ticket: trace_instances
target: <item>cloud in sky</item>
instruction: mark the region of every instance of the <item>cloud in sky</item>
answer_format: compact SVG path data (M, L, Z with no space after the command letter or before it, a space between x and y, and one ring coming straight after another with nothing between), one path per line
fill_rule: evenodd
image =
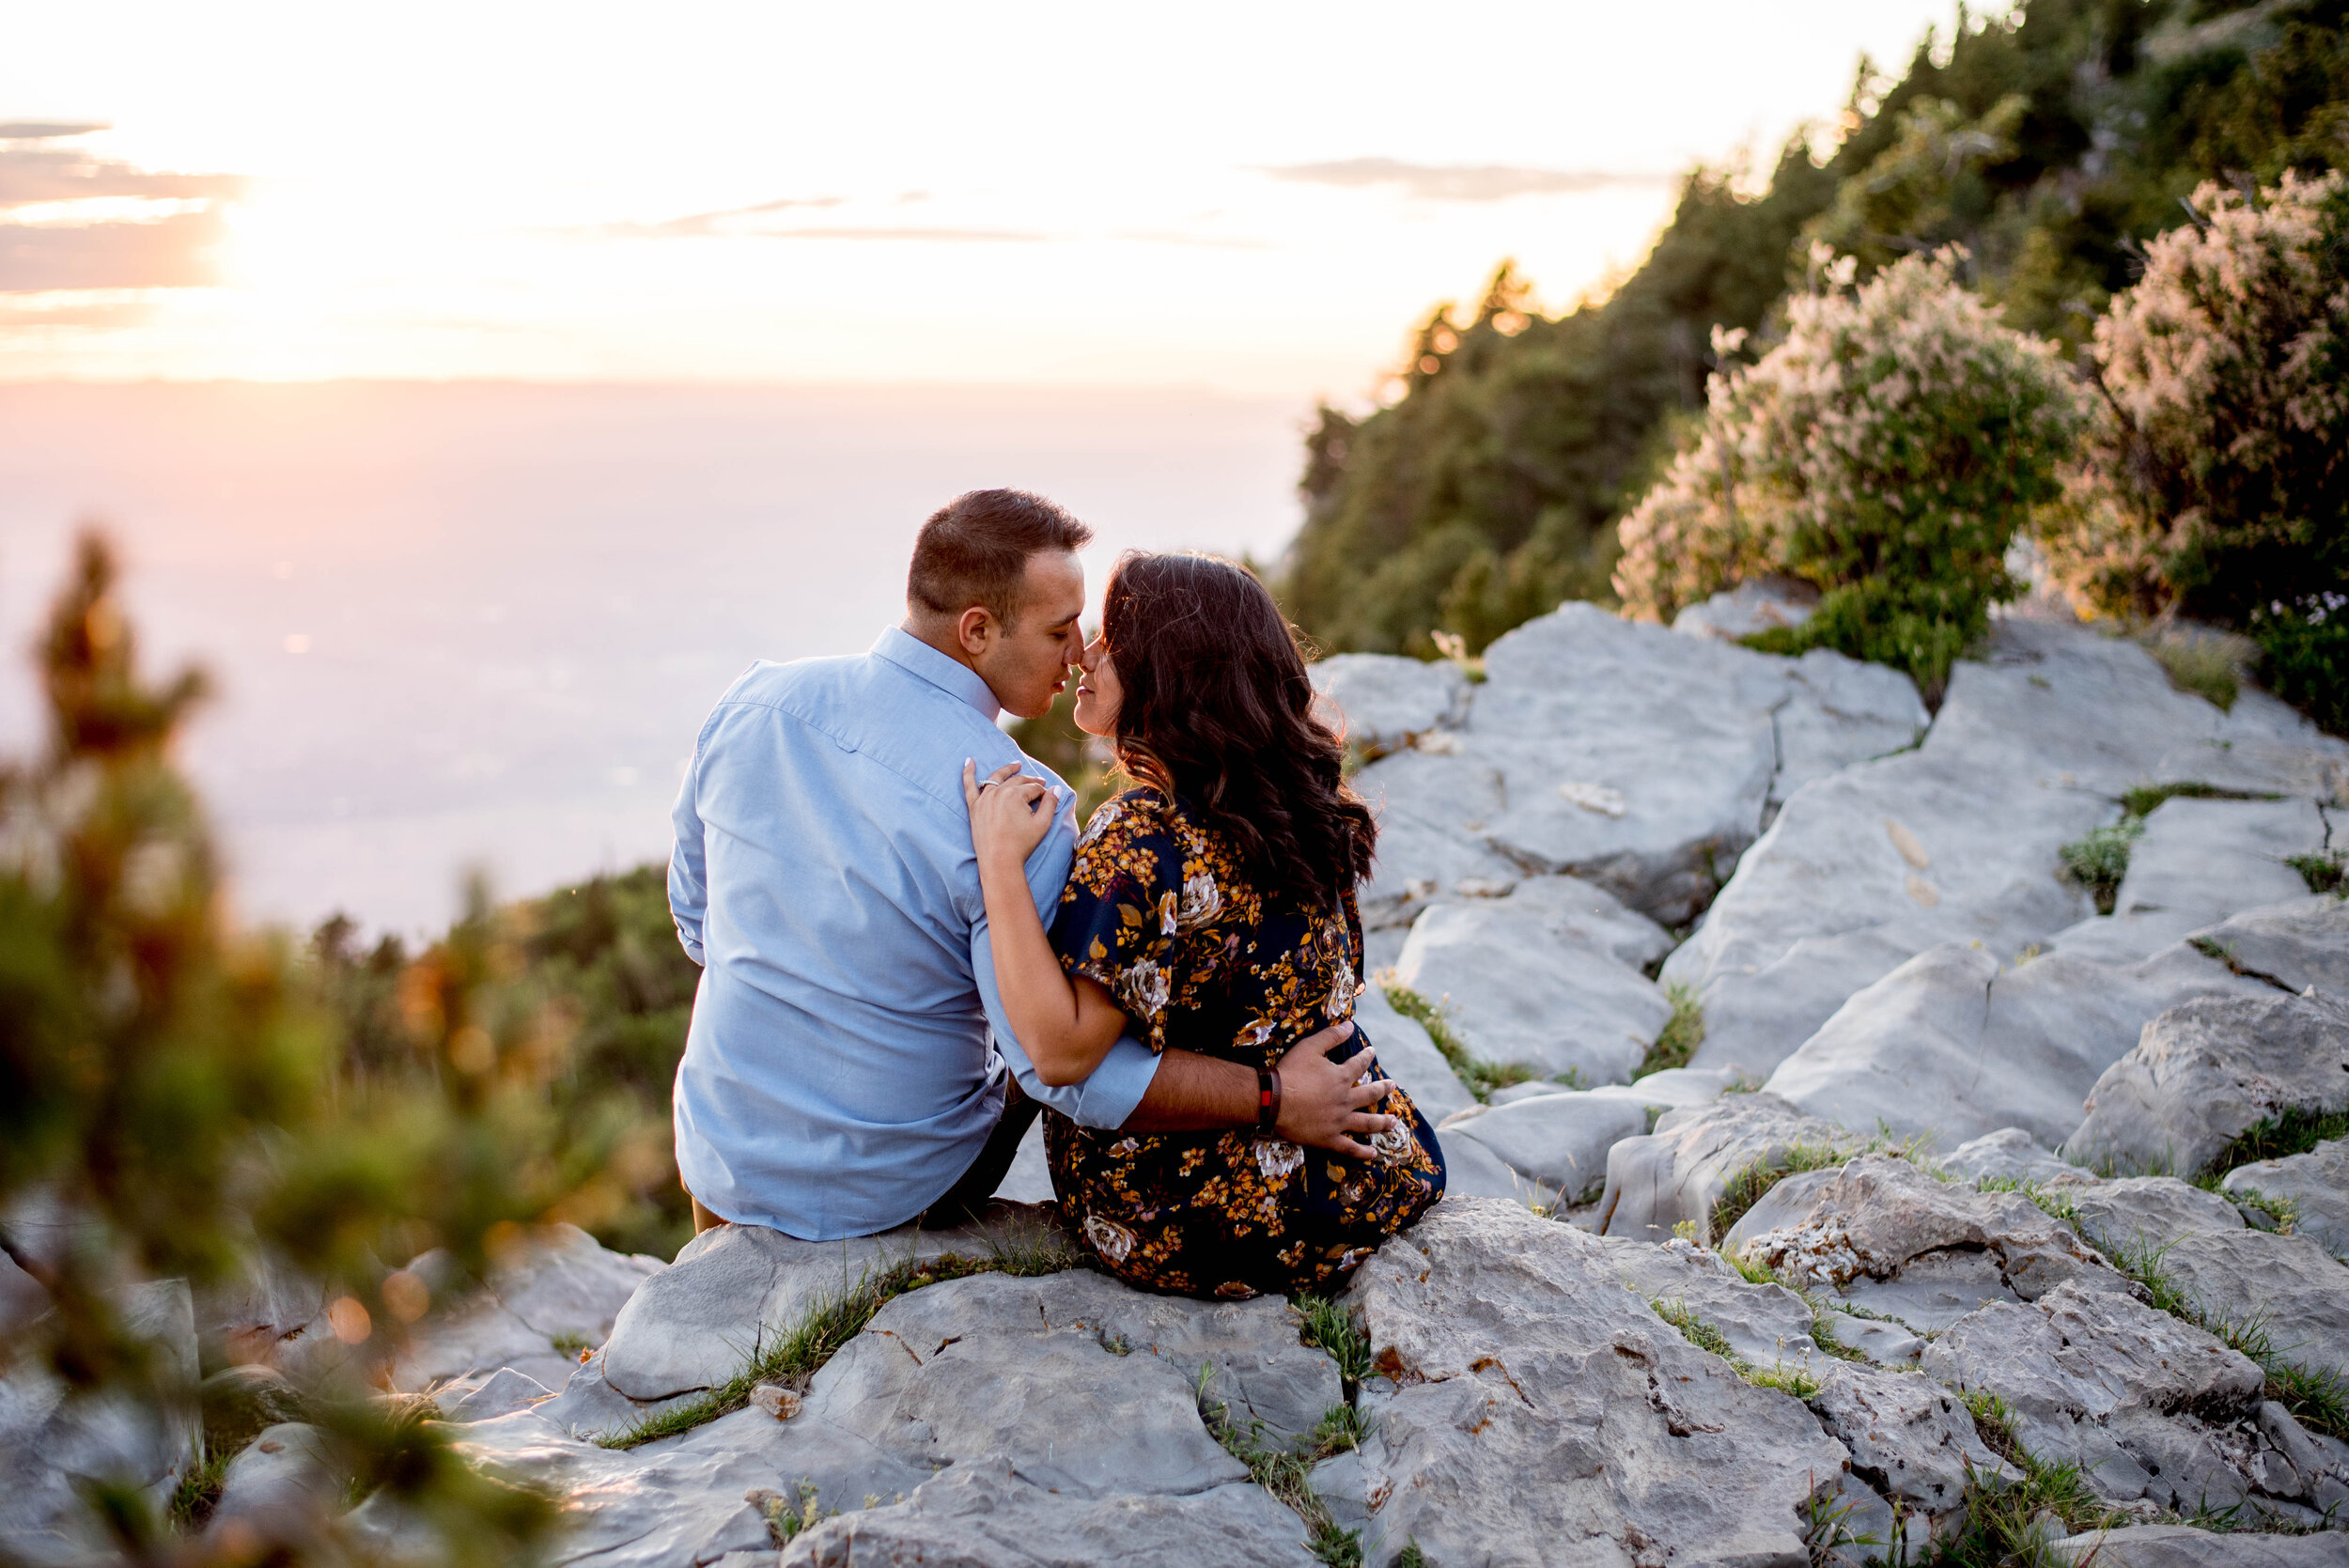
M1398 186L1414 198L1460 202L1495 202L1521 195L1579 194L1610 189L1671 185L1678 177L1672 174L1632 171L1563 170L1501 165L1441 165L1414 163L1390 158L1366 157L1347 160L1264 167L1259 171L1284 181L1350 188Z
M200 287L214 281L208 254L222 233L221 204L241 194L245 182L233 175L159 173L101 157L85 147L54 145L107 129L98 122L0 122L0 212L39 206L57 208L39 223L0 219L0 293ZM124 200L167 204L166 210L123 218L118 204ZM114 210L76 222L75 204L104 201Z

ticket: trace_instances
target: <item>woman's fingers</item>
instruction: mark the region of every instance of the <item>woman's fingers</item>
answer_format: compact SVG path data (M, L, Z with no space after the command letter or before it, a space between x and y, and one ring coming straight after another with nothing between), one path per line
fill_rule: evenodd
M975 810L979 793L975 779L975 760L966 758L962 771L962 782L967 805Z

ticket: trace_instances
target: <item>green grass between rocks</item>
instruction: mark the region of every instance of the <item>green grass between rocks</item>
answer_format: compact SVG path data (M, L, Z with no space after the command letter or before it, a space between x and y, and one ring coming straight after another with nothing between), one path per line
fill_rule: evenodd
M2226 639L2217 636L2195 638L2145 638L2142 644L2165 672L2174 689L2202 696L2223 711L2231 709L2239 693L2238 653Z
M1781 1161L1754 1160L1732 1175L1703 1225L1716 1244L1779 1182L1793 1174L1840 1166L1866 1150L1843 1148L1833 1144L1798 1142L1788 1145Z
M1672 1015L1632 1075L1635 1080L1655 1072L1685 1067L1705 1036L1705 1023L1701 1004L1692 986L1681 982L1671 982L1664 987L1672 1009Z
M1480 1103L1486 1102L1494 1091L1542 1078L1538 1069L1524 1063L1494 1063L1473 1054L1452 1029L1443 1008L1392 978L1391 970L1378 984L1393 1010L1420 1023L1458 1078ZM1558 1080L1572 1088L1581 1087L1578 1075L1570 1073Z
M2349 852L2334 850L2326 853L2288 857L2285 862L2301 875L2310 893L2318 894L2330 893L2338 897L2349 898Z
M1213 1395L1216 1369L1210 1364L1202 1365L1195 1392L1200 1415L1210 1432L1225 1450L1247 1467L1252 1479L1298 1514L1308 1528L1308 1553L1329 1568L1361 1568L1363 1559L1359 1530L1340 1528L1312 1483L1312 1468L1322 1460L1358 1448L1365 1433L1360 1414L1347 1403L1327 1410L1312 1435L1290 1448L1268 1447L1261 1421L1251 1421L1244 1431L1232 1420L1228 1404Z

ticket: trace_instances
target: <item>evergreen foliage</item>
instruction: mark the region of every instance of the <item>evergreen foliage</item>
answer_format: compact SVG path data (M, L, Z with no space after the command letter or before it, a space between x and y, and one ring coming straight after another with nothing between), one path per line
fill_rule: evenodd
M1389 403L1359 420L1326 407L1306 444L1306 521L1285 567L1284 604L1328 649L1433 653L1433 631L1459 632L1472 650L1566 597L1607 598L1617 520L1646 491L1703 405L1716 328L1747 331L1755 355L1784 327L1780 297L1810 272L1802 241L1821 240L1857 263L1859 278L1952 242L1967 250L1958 279L2003 310L2004 324L2077 349L2111 299L2137 281L2154 238L2189 220L2181 202L2210 179L2257 187L2349 163L2349 0L2026 0L2003 19L1959 18L1951 36L1926 39L1896 82L1863 62L1832 153L1820 163L1800 138L1786 148L1758 195L1718 170L1697 170L1648 259L1608 296L1550 318L1531 308L1525 283L1505 266L1465 320L1441 307L1423 320ZM1963 631L1882 592L1840 607L1823 632L1911 666L1938 662ZM2336 618L2279 635L2267 678L2320 690L2326 672L2349 668Z

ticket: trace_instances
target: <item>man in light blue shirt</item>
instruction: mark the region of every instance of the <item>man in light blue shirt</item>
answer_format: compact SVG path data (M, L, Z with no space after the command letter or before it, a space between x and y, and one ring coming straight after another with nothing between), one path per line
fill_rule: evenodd
M1049 924L1077 841L1073 793L998 727L997 713L1043 714L1081 651L1083 524L1039 497L996 489L961 496L924 523L909 579L909 616L863 656L755 664L727 691L703 727L677 805L669 897L681 943L704 970L674 1094L677 1157L700 1226L724 1221L765 1225L811 1241L872 1234L923 1216L951 1223L987 1200L1039 1103L1089 1126L1170 1132L1258 1125L1257 1075L1238 1063L1120 1040L1086 1081L1059 1089L1041 1082L1002 1016L960 776L967 759L984 775L1009 764L1049 782L1057 809L1054 825L1027 862L1028 882ZM1283 1063L1277 1130L1294 1142L1355 1152L1387 1119L1361 1111L1385 1087L1360 1083L1367 1051L1341 1065L1326 1058L1350 1024L1301 1043Z

